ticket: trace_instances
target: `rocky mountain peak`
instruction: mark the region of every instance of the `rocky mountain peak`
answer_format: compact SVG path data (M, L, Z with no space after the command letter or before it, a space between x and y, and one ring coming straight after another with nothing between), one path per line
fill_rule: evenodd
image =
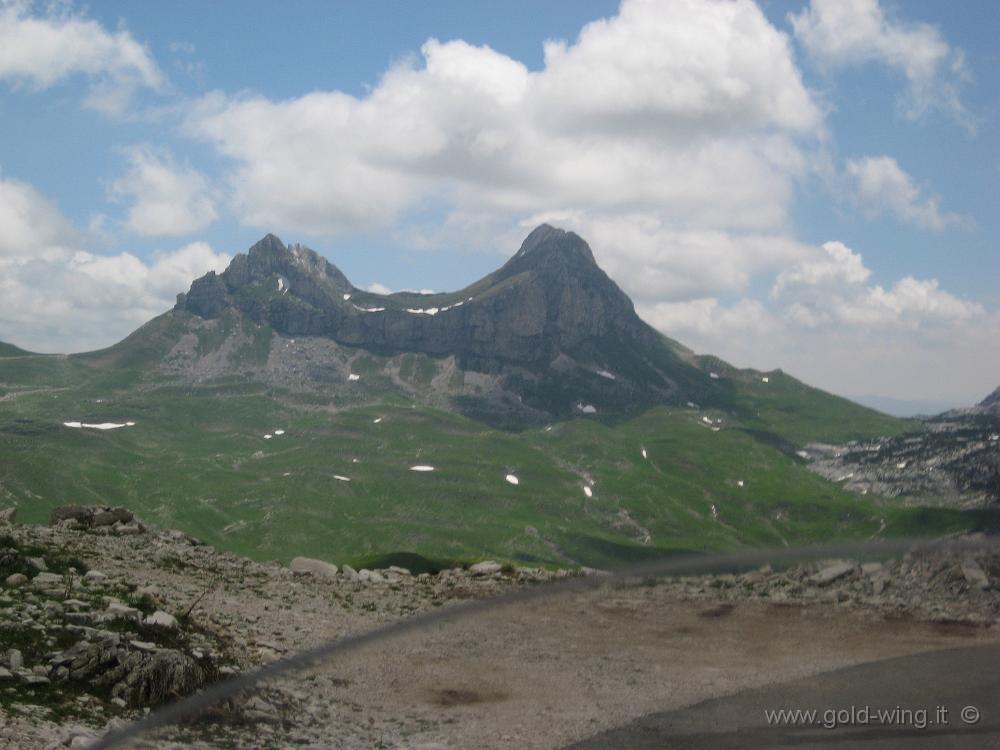
M980 403L980 406L985 407L1000 407L1000 387L995 390Z
M418 353L437 358L453 356L461 370L480 372L503 383L517 407L542 415L569 414L588 408L622 411L677 398L679 389L699 400L705 376L682 362L664 345L660 336L636 315L631 299L600 269L588 244L576 234L543 223L527 236L518 251L498 270L458 291L429 295L399 294L379 295L355 288L335 266L305 246L285 244L271 233L234 259L223 274L210 273L195 281L186 295L180 295L175 310L209 319L232 313L288 337L316 336L383 355Z

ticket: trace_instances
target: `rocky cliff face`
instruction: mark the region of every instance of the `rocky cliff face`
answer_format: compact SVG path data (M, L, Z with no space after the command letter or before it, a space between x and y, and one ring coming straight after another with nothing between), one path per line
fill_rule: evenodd
M806 447L811 468L830 479L844 483L845 488L862 494L873 493L892 497L935 498L966 507L995 506L1000 502L1000 388L975 407L949 411L937 416L922 419L922 429L896 436L835 446L814 444Z
M288 337L315 336L387 356L411 351L435 357L455 357L460 369L496 376L510 395L511 407L543 418L590 411L620 413L656 403L700 398L708 385L705 374L681 360L656 332L638 317L630 300L597 265L588 244L574 234L542 224L527 237L516 254L496 272L455 293L425 295L405 293L377 295L355 288L335 266L302 245L287 246L271 234L237 257L221 275L212 272L195 281L186 295L179 295L175 311L213 320L231 309Z

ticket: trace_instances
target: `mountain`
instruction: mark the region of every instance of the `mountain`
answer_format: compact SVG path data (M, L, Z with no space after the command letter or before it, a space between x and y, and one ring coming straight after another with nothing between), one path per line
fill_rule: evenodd
M32 354L14 345L0 341L0 358L15 357L29 355Z
M812 444L805 449L813 461L812 467L823 476L843 482L845 487L858 493L915 499L968 507L1000 507L1000 387L977 405L920 418L919 428L875 439L857 440L840 445Z
M907 507L913 503L857 495L812 471L799 454L808 442L842 443L929 429L923 423L892 418L815 389L780 371L740 369L660 335L638 318L629 299L597 265L586 242L572 233L542 225L500 269L456 293L376 295L359 289L317 252L267 236L223 271L197 279L175 305L108 349L76 355L22 355L0 359L0 506L15 505L22 520L42 523L52 509L70 503L125 505L155 524L183 530L219 547L259 558L315 557L335 562L403 552L450 560L490 557L527 564L608 566L686 551L892 535L933 534L995 525L993 511Z
M187 294L179 296L175 311L214 321L234 312L287 338L313 336L388 357L409 352L452 360L459 371L480 374L482 396L465 389L452 389L461 411L495 422L539 422L592 410L611 415L632 415L654 404L713 398L710 376L687 361L636 314L631 301L597 265L588 244L574 234L544 224L530 233L514 256L498 270L460 291L444 294L374 294L354 287L335 266L302 245L287 246L270 234L231 262L222 275L212 272L195 281Z

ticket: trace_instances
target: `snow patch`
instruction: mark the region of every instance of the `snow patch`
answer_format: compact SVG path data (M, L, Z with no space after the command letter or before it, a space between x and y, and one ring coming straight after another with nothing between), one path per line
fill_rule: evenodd
M769 378L770 377L764 376L761 378L761 382L767 384L765 383L769 383Z
M587 498L590 498L594 495L590 486L584 485L583 488L584 493Z
M512 474L507 474L505 479L508 483L516 486L519 485L519 479L516 475Z
M896 464L896 468L899 469L904 469L907 467L908 463L905 461Z
M343 300L346 301L350 300L352 295L350 293L346 293L344 294L343 295Z
M600 370L597 374L604 378L612 380L616 380L616 376L610 372L606 370Z
M798 450L800 451L796 451L796 455L804 459L809 459L811 455L807 452L803 450Z
M377 417L379 418L375 418L373 421L374 424L378 424L382 422L383 418L384 417Z
M352 304L352 305L356 310L367 313L373 313L385 311L386 307L375 307L367 308Z
M360 380L360 375L354 373L350 373L348 377L348 381L354 382Z
M719 380L719 376L718 374L714 372L710 372L709 375L711 379Z
M992 434L989 438L990 441L996 441L1000 440L1000 435L996 434Z
M349 482L352 480L351 479L345 476L334 474L336 475L333 475L336 480L344 482Z
M284 279L278 276L277 283L277 288L279 292L283 293L287 293L287 290Z
M715 504L711 504L711 513L714 520L717 520L719 516L718 510Z
M282 429L278 429L273 431L274 436L280 436L285 434L285 431Z
M597 409L593 405L587 404L578 404L577 408L583 413L588 414L593 414L597 412Z
M99 423L84 423L77 421L69 421L62 424L70 428L79 429L84 428L102 430L108 430L134 426L136 422L115 423L111 422Z
M269 433L270 434L266 434L263 436L265 440L269 440L273 438L273 435Z
M737 486L742 488L743 486L744 488L744 480L737 480Z
M430 472L435 470L433 466L427 465L416 465L410 467L410 471L423 472Z
M712 419L706 416L703 416L702 419L703 422L710 425L712 424Z
M412 314L424 314L433 316L437 314L440 310L436 306L431 308L424 309L412 308L407 308L405 311Z
M641 454L643 459L648 459L648 455L646 450L643 446L641 449Z

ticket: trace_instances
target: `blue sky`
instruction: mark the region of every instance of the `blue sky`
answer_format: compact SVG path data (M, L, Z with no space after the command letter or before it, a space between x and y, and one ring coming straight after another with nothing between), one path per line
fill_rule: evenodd
M694 348L760 368L780 367L837 393L968 404L1000 385L1000 316L997 184L1000 171L998 52L1000 5L983 0L952 7L937 2L688 0L401 3L32 3L21 0L0 2L0 339L40 351L74 351L108 345L167 307L192 277L219 267L268 231L318 249L360 286L443 290L462 286L496 267L535 223L546 220L579 232L650 323Z

